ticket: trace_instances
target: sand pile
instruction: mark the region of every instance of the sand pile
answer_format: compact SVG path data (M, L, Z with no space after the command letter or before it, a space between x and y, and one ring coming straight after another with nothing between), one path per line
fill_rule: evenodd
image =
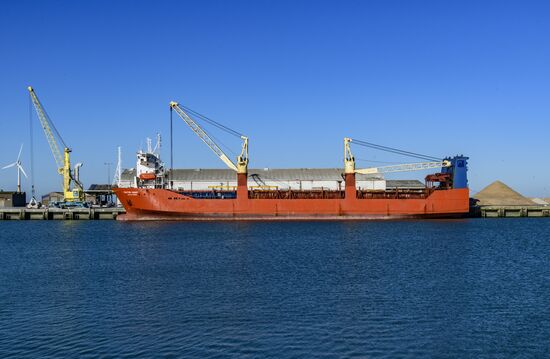
M497 180L489 185L472 197L479 200L478 205L485 206L530 206L535 205L535 203L514 190L502 182Z

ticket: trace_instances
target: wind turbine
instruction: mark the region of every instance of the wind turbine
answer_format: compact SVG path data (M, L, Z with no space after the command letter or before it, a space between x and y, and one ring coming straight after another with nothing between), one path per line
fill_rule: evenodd
M23 144L22 144L16 161L13 163L5 166L1 169L5 169L10 168L16 166L17 170L17 192L21 194L21 172L27 178L28 178L21 164L20 158L23 146Z

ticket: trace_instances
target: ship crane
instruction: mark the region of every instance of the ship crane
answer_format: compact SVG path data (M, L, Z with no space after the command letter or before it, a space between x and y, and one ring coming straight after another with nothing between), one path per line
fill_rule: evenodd
M247 174L247 171L249 159L248 154L248 137L241 134L206 117L195 112L180 105L179 103L172 101L170 104L170 108L176 112L199 138L231 169L235 171L239 174ZM241 153L237 158L236 164L229 159L229 158L209 135L203 130L201 126L197 124L187 112L187 111L217 127L235 136L239 137L243 141L242 146Z
M85 200L83 186L79 179L79 168L83 165L80 163L76 164L73 171L71 168L70 157L71 149L65 143L52 122L38 98L33 88L29 86L28 89L31 99L48 142L58 169L58 173L63 176L63 192L65 205L76 206L82 206ZM60 146L56 138L57 137L63 146L63 155L60 149ZM75 186L70 186L73 181Z
M354 140L345 137L344 142L345 173L348 174L354 173L363 174L377 174L399 172L417 171L429 169L451 167L451 162L448 160L440 160L434 157L424 155L373 144L364 141ZM360 169L355 169L355 159L351 152L350 144L352 141L366 147L382 150L394 153L422 159L431 159L431 161L425 162L410 163Z

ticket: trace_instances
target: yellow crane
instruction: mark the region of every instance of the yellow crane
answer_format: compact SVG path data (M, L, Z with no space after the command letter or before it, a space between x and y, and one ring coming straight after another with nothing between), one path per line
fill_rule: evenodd
M246 174L249 160L248 157L248 137L238 133L222 125L216 124L219 128L223 129L232 134L240 137L243 142L242 145L241 153L237 158L237 163L232 162L229 158L212 139L192 118L177 102L172 101L170 104L170 108L176 112L192 130L230 169L235 171L239 174ZM213 120L207 119L210 121L215 122Z
M82 184L79 179L79 168L82 164L80 163L75 166L74 171L71 167L70 157L71 149L65 143L57 131L55 127L38 98L33 88L30 85L28 88L29 94L38 116L40 122L45 134L58 169L58 173L63 176L63 189L64 201L66 205L75 206L79 206L84 204L85 198ZM63 154L62 154L54 132L63 146ZM74 182L73 189L70 184Z

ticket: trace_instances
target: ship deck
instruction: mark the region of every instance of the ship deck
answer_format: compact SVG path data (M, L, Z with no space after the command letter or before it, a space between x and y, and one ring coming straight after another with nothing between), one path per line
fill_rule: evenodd
M345 199L345 190L312 190L248 190L248 199ZM377 190L357 190L357 199L425 199L435 190L431 188L424 188L420 189L399 189ZM190 197L194 199L236 199L237 195L237 191L227 190L198 190L196 191L173 191L179 194Z

